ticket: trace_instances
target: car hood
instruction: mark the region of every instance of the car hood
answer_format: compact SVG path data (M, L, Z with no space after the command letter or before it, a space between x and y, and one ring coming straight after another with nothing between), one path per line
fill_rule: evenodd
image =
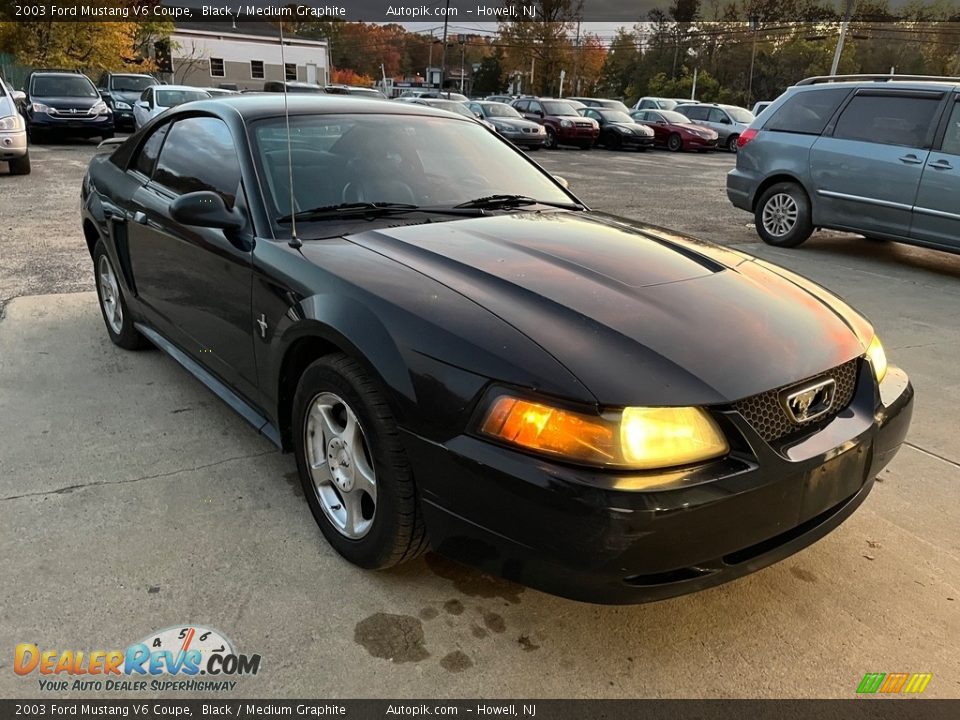
M521 212L454 221L387 228L349 235L347 239L443 283L525 334L563 364L588 388L601 405L720 405L809 377L863 354L872 330L867 322L835 297L809 281L741 253L665 230L591 212Z
M666 126L673 131L674 129L702 134L711 137L717 137L718 133L710 127L694 124L671 123Z
M142 94L142 92L132 91L123 91L113 90L108 94L115 100L121 101L131 105L138 100Z
M604 127L615 128L621 128L634 134L643 135L650 135L654 133L644 125L637 123L616 122L614 123L609 123Z
M520 118L492 117L488 117L487 120L496 127L497 124L519 129L525 128L534 129L542 127L539 123Z
M67 110L71 109L88 110L101 100L100 96L94 97L60 97L52 96L48 97L34 96L30 98L31 102L37 102L59 110Z

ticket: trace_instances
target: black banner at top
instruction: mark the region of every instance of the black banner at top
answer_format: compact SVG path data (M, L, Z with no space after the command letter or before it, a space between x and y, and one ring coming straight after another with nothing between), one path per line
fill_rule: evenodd
M333 20L396 23L454 21L459 23L536 22L612 22L630 25L651 20L658 15L669 21L710 21L709 13L701 10L696 17L683 18L670 15L672 0L308 0L286 2L281 0L0 0L0 19L16 21L129 21L165 20L199 22L248 21L289 22L325 21ZM842 20L847 3L842 0L824 0L817 4L819 20ZM960 20L960 0L938 0L935 6L943 20ZM902 12L909 13L907 0L890 0L888 14L883 19L896 20Z

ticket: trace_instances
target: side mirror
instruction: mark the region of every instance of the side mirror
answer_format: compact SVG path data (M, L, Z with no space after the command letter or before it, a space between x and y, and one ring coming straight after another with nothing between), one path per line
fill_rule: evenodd
M180 224L227 230L237 230L243 227L243 221L239 212L227 208L222 198L216 193L209 191L198 191L183 195L172 202L169 207L169 214L172 219Z
M538 110L534 111L534 114L541 118L545 117L544 116L544 111L542 110Z
M473 115L474 114L476 118L480 119L484 118L483 117L482 113L478 111L474 111Z
M570 186L568 182L563 176L554 175L553 177L556 182L566 189Z

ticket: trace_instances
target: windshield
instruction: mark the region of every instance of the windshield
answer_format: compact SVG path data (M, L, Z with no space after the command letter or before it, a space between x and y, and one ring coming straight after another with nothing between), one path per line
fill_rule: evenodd
M156 92L156 105L160 107L169 108L197 100L206 99L211 96L205 91L195 90L166 90L158 89Z
M500 103L483 104L482 107L485 115L489 117L499 117L520 118L521 116L515 109L508 105Z
M542 102L546 114L560 116L578 116L578 113L571 104L564 102Z
M99 97L99 93L90 81L84 75L51 75L49 76L34 76L32 84L31 96L40 97L70 97L93 98Z
M692 122L690 119L681 113L673 111L660 111L660 116L669 123L680 124L691 124Z
M633 123L634 121L627 113L616 110L598 110L599 114L608 122L619 123Z
M292 163L294 209L298 211L352 202L412 204L417 206L450 208L481 197L499 194L522 195L549 202L570 204L574 201L546 173L527 160L523 154L485 130L481 125L450 118L392 114L362 114L354 115L311 115L290 117L290 155ZM290 171L285 124L283 116L255 122L252 132L254 151L274 221L291 213ZM289 226L278 225L277 233L289 232Z
M158 83L153 77L134 75L114 75L111 81L111 89L123 92L140 92L153 85Z
M737 122L748 124L754 120L754 115L749 111L745 109L736 107L728 107L725 108L730 116Z
M629 113L629 108L621 102L617 101L602 101L601 106L607 108L624 113Z
M422 104L446 111L456 113L472 119L476 119L474 113L465 105L459 102L453 101L431 100Z

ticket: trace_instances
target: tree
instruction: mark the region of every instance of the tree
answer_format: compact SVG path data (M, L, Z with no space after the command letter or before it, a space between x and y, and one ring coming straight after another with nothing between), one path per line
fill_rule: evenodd
M10 48L19 64L38 67L57 67L92 72L108 70L139 72L149 72L155 70L155 63L147 54L147 45L172 30L172 23L152 23L148 33L143 33L137 22L68 22L39 21L35 22L0 22L0 48Z
M526 74L525 90L532 93L556 95L559 91L559 70L573 71L573 44L569 35L576 21L582 14L583 0L505 0L505 5L515 9L519 17L532 17L524 12L534 10L536 19L521 20L501 23L499 30L499 42L507 48L506 69L509 75Z
M506 86L502 61L503 61L503 51L499 51L483 59L474 75L473 82L473 92L482 95L494 94L502 92Z

